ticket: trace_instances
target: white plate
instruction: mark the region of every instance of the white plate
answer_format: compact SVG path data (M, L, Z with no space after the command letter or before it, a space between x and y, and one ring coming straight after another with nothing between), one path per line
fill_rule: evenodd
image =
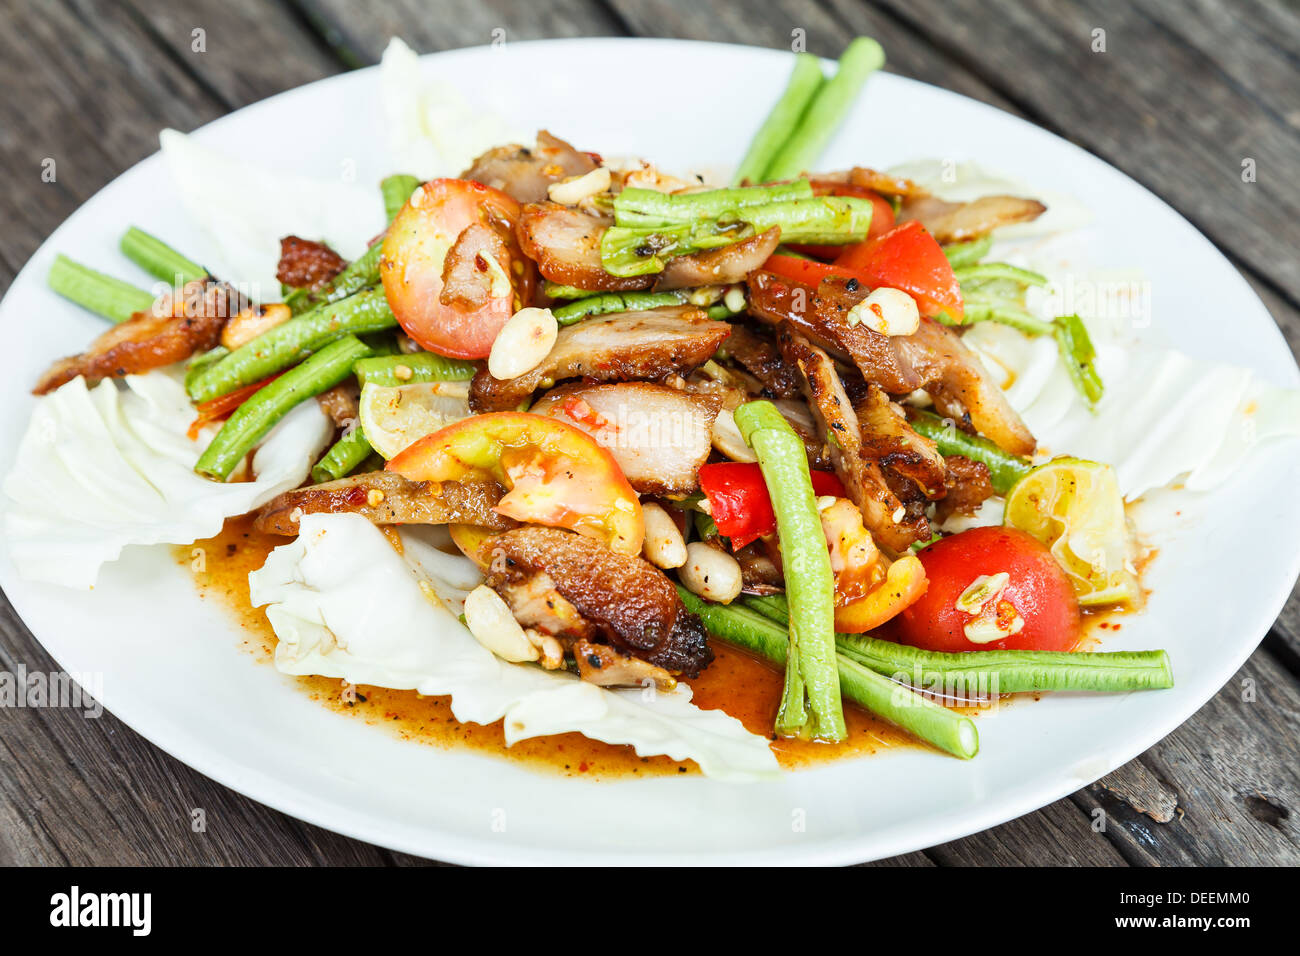
M70 672L102 672L105 707L161 748L226 786L314 824L398 850L457 862L592 863L848 863L908 852L987 828L1050 803L1131 759L1177 727L1230 679L1273 622L1300 568L1300 502L1289 487L1300 465L1298 442L1260 453L1251 471L1206 500L1189 502L1182 521L1161 538L1149 610L1106 641L1107 649L1169 648L1178 680L1174 690L1113 696L1061 695L980 718L982 753L969 763L915 749L793 773L767 785L725 785L694 777L599 783L541 775L487 756L410 744L319 706L237 648L237 631L223 609L202 602L166 548L128 550L89 594L22 583L0 545L0 583L39 641ZM826 169L864 163L879 167L914 158L972 159L1045 188L1073 193L1097 214L1084 236L1094 265L1142 269L1152 280L1155 321L1193 355L1250 366L1281 386L1300 382L1290 351L1261 303L1229 263L1175 211L1124 175L1069 143L986 105L891 75L878 75L823 161ZM676 41L590 40L516 44L425 57L424 69L460 84L477 104L509 104L516 121L544 126L605 155L642 154L672 168L734 163L788 75L789 57L772 51ZM115 253L116 239L129 223L155 231L205 261L203 237L175 214L176 197L157 155L123 174L62 225L18 276L0 308L9 363L0 415L0 473L7 471L33 402L25 390L51 358L78 349L101 327L96 319L45 291L44 275L57 250L122 276L139 275ZM286 138L289 149L259 151L269 162L330 176L354 162L359 182L376 182L386 173L377 108L379 74L373 68L325 80L246 108L197 132L200 141L228 148ZM1269 501L1269 519L1259 520L1259 501Z

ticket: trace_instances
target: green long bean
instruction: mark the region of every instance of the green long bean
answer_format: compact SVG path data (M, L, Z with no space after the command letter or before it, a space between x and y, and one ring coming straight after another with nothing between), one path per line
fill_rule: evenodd
M561 326L570 325L588 317L626 311L651 309L682 304L687 298L684 292L674 291L661 293L634 292L622 293L606 293L577 300L553 309L552 313Z
M942 455L956 455L982 462L988 467L992 486L999 494L1006 494L1015 483L1034 466L1029 460L1009 454L987 439L964 432L948 421L931 412L915 409L909 413L909 423L917 433L933 441Z
M729 210L716 219L691 219L653 227L615 225L605 230L600 247L602 266L610 273L621 277L651 274L663 271L668 258L733 244L775 226L780 228L782 243L843 244L862 240L870 227L872 208L870 201L852 197L823 196L770 202Z
M1052 325L1061 359L1073 383L1089 408L1093 408L1103 395L1104 387L1095 365L1096 352L1087 330L1080 317L1076 314L1057 317Z
M363 254L349 264L323 288L313 291L298 288L284 298L296 315L348 297L376 284L381 280L379 264L382 253L382 237L371 244Z
M916 693L843 654L835 654L834 661L844 698L887 720L941 750L964 759L971 759L978 751L978 732L972 720ZM765 658L780 666L786 665L790 642L786 627L746 608L706 602L678 584L678 592L688 609L699 615L707 630L719 638Z
M149 292L90 268L60 254L54 260L47 275L47 283L51 290L115 324L128 320L136 313L149 311L153 306L156 297Z
M992 650L949 653L928 651L862 634L836 634L836 650L877 673L925 689L940 687L951 690L954 696L967 697L1037 691L1127 692L1173 687L1173 677L1169 655L1163 650L1128 652L1054 652L1027 650ZM783 626L789 615L784 595L742 598L743 605Z
M823 84L824 79L818 57L805 53L795 54L794 68L783 93L755 134L744 157L735 172L733 183L739 185L748 182L758 183L764 181L766 171L786 141L791 138L801 118Z
M643 228L662 226L694 219L745 218L741 211L769 203L813 199L813 191L809 180L801 178L792 182L760 186L738 187L672 194L636 187L623 190L613 201L616 225Z
M357 362L353 370L361 385L373 384L386 387L393 387L414 383L469 380L477 373L478 365L473 362L448 358L431 353L417 353L370 357Z
M312 469L311 474L313 482L320 483L340 479L354 472L369 456L373 450L358 422L352 429L341 436L328 450Z
M198 474L224 482L247 453L296 405L334 386L350 375L354 363L368 354L369 349L353 335L346 335L329 344L258 391L236 409L200 457L194 468Z
M263 379L291 365L333 341L349 334L361 334L396 327L396 320L389 308L382 289L371 289L335 303L324 304L274 327L246 343L201 372L190 384L189 395L197 405Z
M1003 262L994 262L957 266L953 268L954 275L960 283L967 283L975 280L1006 279L1024 286L1046 286L1048 282L1047 278L1039 273Z
M846 732L840 699L839 675L835 663L833 616L834 608L834 583L803 442L771 402L757 401L740 405L733 414L743 439L754 451L771 498L781 545L782 564L790 609L790 652L786 670L786 685L776 724L777 732L835 741L844 739Z
M853 105L868 77L884 65L886 55L879 43L870 37L858 37L850 43L840 58L834 76L822 85L808 104L793 132L777 152L762 175L762 182L786 179L799 175L815 163Z
M386 222L391 223L397 214L406 204L414 192L422 184L418 177L407 174L392 174L381 181L381 191L385 208Z
M977 264L992 248L993 240L991 235L985 235L976 239L963 242L951 243L941 246L953 270Z
M178 252L156 237L132 225L122 236L118 246L126 257L156 278L176 286L209 277L208 270Z
M958 696L980 696L1033 691L1074 691L1123 692L1170 688L1174 683L1170 658L1165 650L1130 652L1059 652L1020 650L992 650L948 653L926 651L864 635L837 635L838 651L874 671L923 689L935 687L954 688Z

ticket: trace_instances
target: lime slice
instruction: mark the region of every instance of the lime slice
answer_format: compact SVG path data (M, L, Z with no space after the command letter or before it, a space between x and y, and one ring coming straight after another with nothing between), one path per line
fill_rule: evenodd
M1073 583L1081 605L1088 606L1134 601L1140 593L1134 562L1134 550L1115 471L1110 465L1063 456L1031 470L1013 486L1006 498L1004 524L1026 532L1043 542L1052 552Z
M390 459L418 440L451 423L469 416L468 382L459 381L415 383L393 387L370 384L364 386L360 395L359 418L365 438L385 459Z

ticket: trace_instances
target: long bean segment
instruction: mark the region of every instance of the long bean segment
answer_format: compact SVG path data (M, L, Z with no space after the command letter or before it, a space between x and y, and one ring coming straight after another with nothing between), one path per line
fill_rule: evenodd
M745 218L740 211L765 204L814 198L810 180L798 179L792 182L761 186L739 187L672 194L636 187L625 189L614 199L615 224L621 226L646 227L661 226L694 219Z
M704 216L653 226L614 225L602 235L600 252L603 268L612 274L624 277L657 273L663 271L667 259L736 243L775 226L780 227L781 242L819 244L844 244L862 240L871 226L872 208L870 201L852 197L819 196L766 202L729 209L716 217ZM684 199L708 194L685 194Z
M381 289L371 289L335 303L325 304L291 319L256 337L206 369L195 378L188 389L194 403L202 403L263 379L291 365L333 341L350 334L355 335L391 328L397 324Z
M1174 684L1170 658L1165 650L1130 652L1059 652L1020 650L995 650L947 653L926 651L865 635L845 634L837 635L838 652L879 673L924 689L941 686L955 690L958 696L980 696L1033 691L1077 691L1122 692L1171 688Z
M313 482L318 483L340 479L352 473L369 457L373 450L358 422L353 428L338 439L312 469L311 474Z
M569 325L588 317L618 312L650 309L678 305L686 301L686 295L678 291L659 293L632 292L628 293L607 293L583 298L551 310L559 325Z
M1006 494L1015 483L1034 466L1029 460L1009 454L987 439L961 431L956 425L930 412L915 409L909 416L910 423L915 431L934 442L942 455L956 455L982 462L988 467L992 486L1000 494Z
M734 176L733 182L739 186L747 181L757 183L765 181L767 170L776 155L793 134L802 116L825 81L818 58L810 54L801 53L795 55L795 65L785 90L755 135Z
M293 406L334 386L350 375L354 363L368 354L369 350L356 336L347 335L327 345L299 365L280 376L250 397L232 414L196 463L195 472L224 482L243 458Z
M53 291L116 324L131 318L135 313L150 311L156 298L151 293L76 262L63 255L58 255L52 265L47 276L47 283Z
M972 720L916 693L843 654L835 654L834 661L844 698L880 716L939 749L964 759L974 757L978 750L978 733ZM765 658L779 666L786 665L791 641L785 626L747 608L705 602L678 584L678 591L689 610L699 615L708 631L719 638Z
M969 241L946 244L942 246L943 251L954 270L976 264L991 250L993 242L991 234L987 234L978 238Z
M1078 314L1057 317L1054 321L1053 329L1061 359L1073 383L1090 409L1101 399L1104 389L1102 381L1095 365L1096 352L1086 328Z
M183 285L188 282L206 278L209 272L201 266L178 252L156 237L136 227L130 227L122 236L119 245L121 251L130 260L156 278L175 285Z
M349 264L324 287L313 292L305 289L296 289L284 299L297 315L321 305L338 301L379 283L380 279L379 263L382 252L382 239L377 239L363 254Z
M448 358L431 353L403 354L367 358L355 363L354 372L362 387L368 384L391 387L415 383L447 381L459 381L471 379L478 370L478 365L473 362Z
M869 76L884 65L885 55L880 43L869 37L858 37L850 43L839 59L835 75L816 92L793 132L773 158L763 174L763 181L786 179L798 175L814 164L848 113Z
M834 650L834 585L828 552L814 496L803 441L770 401L749 402L736 409L733 416L744 440L755 452L775 512L790 611L789 643L790 649L786 671L786 687L776 724L777 732L837 741L846 736Z
M928 651L862 634L836 634L836 650L877 673L927 690L942 687L954 696L970 697L1036 691L1075 691L1122 692L1168 688L1174 685L1170 658L1164 650L1129 652L1055 652L1024 650L995 650L949 653ZM789 618L785 595L742 598L743 605L781 626Z
M392 174L381 181L381 191L385 208L386 221L390 223L407 202L416 189L422 184L419 178L408 174Z

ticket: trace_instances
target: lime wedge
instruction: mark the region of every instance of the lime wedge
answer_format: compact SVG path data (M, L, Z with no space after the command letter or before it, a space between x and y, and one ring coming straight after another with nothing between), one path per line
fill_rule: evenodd
M1006 498L1004 524L1026 532L1043 542L1052 552L1073 583L1081 605L1090 606L1135 601L1140 591L1134 563L1134 549L1115 472L1110 465L1063 456L1031 470L1013 486Z
M459 381L414 383L392 387L368 384L362 388L359 406L359 420L365 436L373 448L389 460L418 440L451 423L469 416L468 382Z

